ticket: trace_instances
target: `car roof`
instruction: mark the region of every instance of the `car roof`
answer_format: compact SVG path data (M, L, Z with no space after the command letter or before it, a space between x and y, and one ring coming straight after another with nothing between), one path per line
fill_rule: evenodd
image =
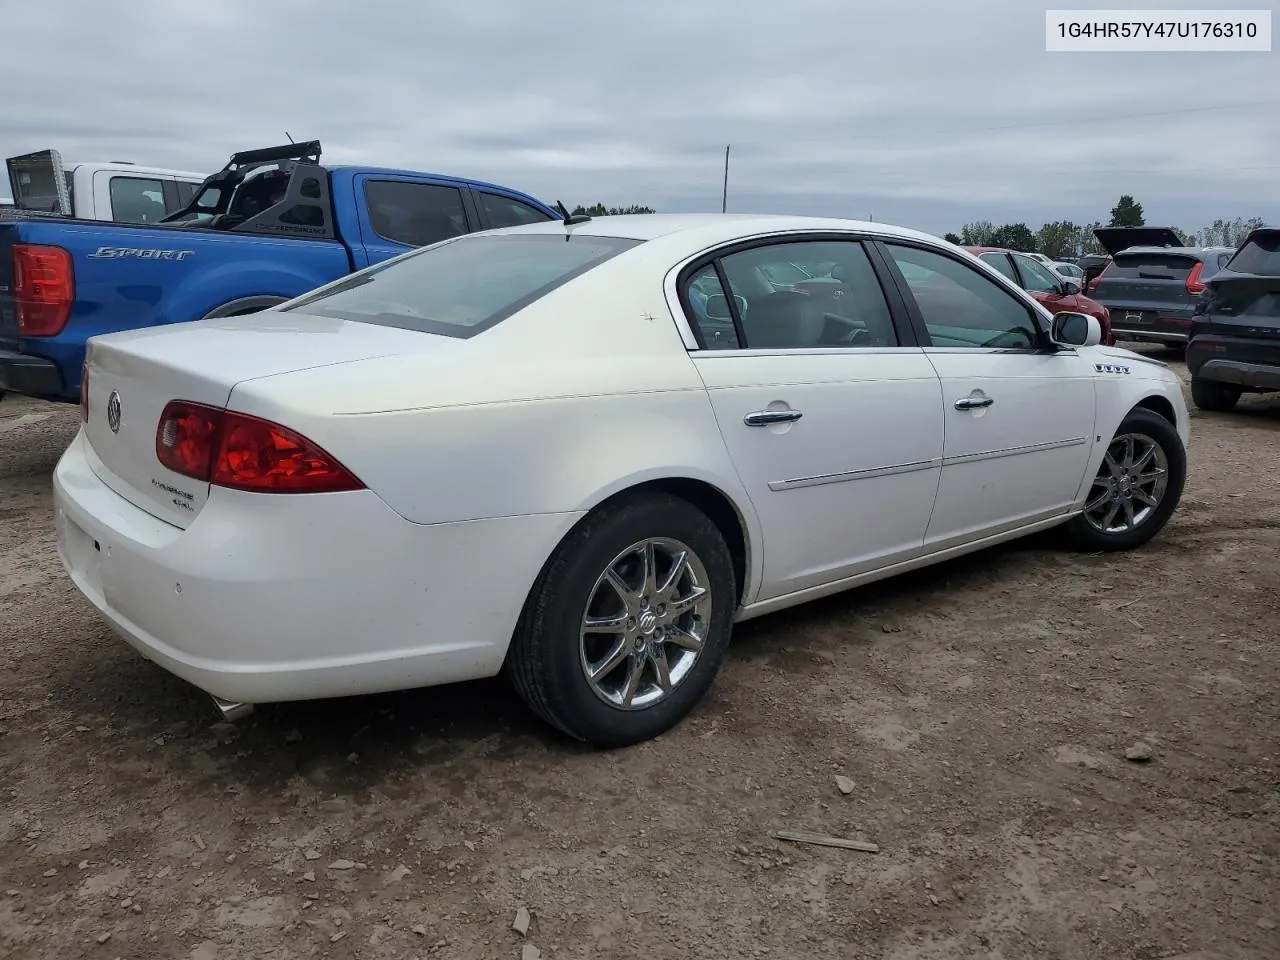
M827 230L866 233L884 237L924 240L937 244L942 242L938 237L919 231L878 222L831 218L762 214L689 213L685 214L634 214L594 217L587 221L566 226L563 221L551 221L508 228L488 233L562 233L567 230L575 234L647 241L678 234L689 234L691 239L712 244L760 234L807 231L820 232Z

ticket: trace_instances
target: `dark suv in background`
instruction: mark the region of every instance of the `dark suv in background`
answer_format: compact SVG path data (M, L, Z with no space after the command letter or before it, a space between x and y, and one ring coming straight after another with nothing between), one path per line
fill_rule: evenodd
M1193 402L1201 409L1219 411L1231 410L1244 392L1280 392L1280 227L1272 226L1253 230L1224 269L1208 280L1196 308L1187 355Z
M1099 228L1094 235L1113 258L1091 287L1091 296L1109 309L1115 339L1159 343L1172 347L1184 346L1189 339L1192 318L1198 299L1208 280L1222 269L1235 251L1230 248L1204 248L1183 246L1181 238L1170 228Z

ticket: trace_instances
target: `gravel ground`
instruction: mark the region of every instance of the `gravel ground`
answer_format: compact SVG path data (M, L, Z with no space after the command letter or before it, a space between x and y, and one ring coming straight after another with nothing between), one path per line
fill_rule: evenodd
M8 399L0 416L0 956L69 958L518 958L706 958L775 957L949 960L956 958L1273 958L1280 956L1280 704L1275 644L1280 638L1280 399L1249 399L1232 415L1195 415L1189 488L1171 526L1142 552L1118 556L1072 555L1045 536L744 625L710 698L677 731L637 748L603 754L572 745L532 719L500 680L363 699L266 707L236 726L217 723L207 700L116 641L61 574L52 535L49 472L76 428L76 410ZM778 842L782 828L874 841L879 854ZM1152 759L1130 763L1125 751L1141 740ZM521 907L529 912L525 936L512 928Z

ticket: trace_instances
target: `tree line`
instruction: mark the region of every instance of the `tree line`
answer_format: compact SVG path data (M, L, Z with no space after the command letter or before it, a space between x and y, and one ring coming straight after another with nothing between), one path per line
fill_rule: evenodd
M1025 223L1004 224L997 227L989 221L977 221L965 224L959 234L950 232L945 235L946 240L957 245L1003 247L1020 251L1040 253L1054 260L1105 252L1092 232L1105 225L1098 221L1081 225L1065 220L1046 223L1034 231ZM1250 231L1263 223L1260 218L1238 218L1218 219L1211 224L1194 231L1172 228L1186 246L1239 246ZM1138 227L1146 225L1142 204L1126 193L1112 209L1108 227Z
M579 205L570 212L572 216L586 215L592 217L598 217L614 215L639 214L651 214L657 212L650 207L639 205L633 205L625 207L608 207L600 202L586 207Z

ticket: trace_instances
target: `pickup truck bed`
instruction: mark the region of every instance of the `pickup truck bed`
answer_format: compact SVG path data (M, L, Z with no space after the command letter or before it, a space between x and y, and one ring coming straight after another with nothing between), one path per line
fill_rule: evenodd
M301 162L290 177L287 197L228 230L213 227L207 217L148 227L80 220L36 218L0 221L0 390L71 402L77 401L86 340L98 334L155 325L256 312L418 246L479 229L559 217L554 210L523 194L494 184L408 171L359 167L324 168ZM315 219L286 223L289 211L314 206Z

